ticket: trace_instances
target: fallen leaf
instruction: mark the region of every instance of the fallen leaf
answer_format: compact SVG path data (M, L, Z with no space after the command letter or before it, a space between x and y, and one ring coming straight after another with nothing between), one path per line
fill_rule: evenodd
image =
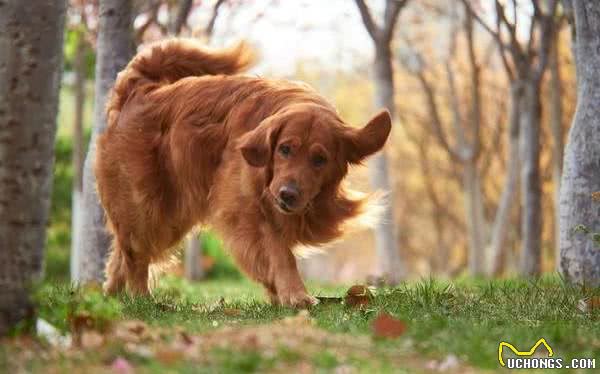
M130 320L122 323L121 326L122 326L127 329L131 332L137 335L141 335L145 332L147 328L146 324L142 321L136 320Z
M126 374L133 373L134 368L133 367L129 362L129 361L122 357L118 357L112 362L111 367L112 371L119 374Z
M183 331L179 331L179 337L182 342L187 345L190 345L194 343L194 341L193 337L188 334L187 332Z
M183 353L182 351L170 348L159 348L155 354L155 358L162 363L166 365L171 365L179 361L183 358Z
M223 308L223 314L227 316L233 317L238 316L242 314L242 311L238 309L232 308Z
M600 296L593 296L583 299L579 300L577 306L579 310L585 313L591 312L591 311L600 309Z
M81 347L85 349L92 349L100 347L104 341L104 337L99 333L95 331L91 330L85 330L81 335Z
M367 286L363 285L354 285L348 290L346 294L345 301L346 305L353 307L363 307L369 304L373 296L371 292Z
M406 324L402 321L397 319L385 312L381 312L376 318L373 322L372 327L374 336L381 338L396 338L400 336L404 333L406 329Z
M125 342L139 342L145 340L149 338L149 330L147 326L144 322L137 320L127 320L119 323L113 327L114 335L116 338Z
M92 328L94 324L93 318L87 313L82 312L68 317L69 322L71 330L74 334L79 334L82 330Z
M600 202L600 191L595 191L597 192L592 192L591 195L594 202Z

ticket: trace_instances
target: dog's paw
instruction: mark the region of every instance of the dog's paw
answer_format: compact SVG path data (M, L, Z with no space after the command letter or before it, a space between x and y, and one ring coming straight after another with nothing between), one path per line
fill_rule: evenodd
M302 290L296 291L291 290L287 291L278 292L277 299L278 299L278 303L282 305L301 309L308 308L319 303L318 299L308 294L306 291Z

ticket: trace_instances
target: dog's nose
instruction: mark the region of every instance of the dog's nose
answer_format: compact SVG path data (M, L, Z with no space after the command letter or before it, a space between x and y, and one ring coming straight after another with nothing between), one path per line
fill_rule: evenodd
M280 188L279 192L279 196L282 201L287 205L289 206L293 206L297 201L299 196L299 193L297 189L293 187L289 186L284 186Z

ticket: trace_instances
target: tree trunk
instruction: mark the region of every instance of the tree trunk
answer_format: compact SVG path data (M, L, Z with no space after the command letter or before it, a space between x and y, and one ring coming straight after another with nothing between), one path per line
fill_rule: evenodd
M191 10L193 1L191 0L179 0L179 3L175 19L172 23L170 29L170 33L173 35L179 35L188 18L188 16Z
M490 265L490 275L500 275L504 270L505 262L506 244L510 223L511 213L515 204L518 189L519 175L519 147L520 113L520 105L523 93L522 87L518 84L513 84L511 88L511 109L509 123L509 143L507 172L502 193L499 202L492 230L490 245L490 252L491 256Z
M520 105L521 111L520 141L522 204L522 220L521 224L522 244L520 267L520 274L526 276L534 276L539 274L541 269L541 228L542 224L541 209L540 160L540 117L541 113L540 90L539 81L533 80L524 82L524 95Z
M388 168L388 161L385 149L370 159L368 165L371 185L376 189L383 191L387 194L386 204L380 221L375 228L375 239L378 273L387 277L388 281L394 284L401 280L405 275L398 248L397 234L395 228L395 219L393 211L394 204ZM374 75L376 86L375 105L380 108L385 108L389 110L393 119L395 110L394 98L394 86L390 47L386 45L383 46L376 46L376 53L374 65Z
M579 0L572 2L575 17L576 39L574 40L578 78L578 102L572 126L570 130L565 153L560 202L560 229L561 269L566 278L573 282L594 286L600 285L600 250L586 233L573 231L576 226L584 225L594 232L600 232L600 205L592 201L590 193L600 191L600 104L600 41L600 2L593 0Z
M202 266L202 251L201 234L192 234L186 242L184 265L184 270L186 278L190 280L195 281L201 280L204 276L204 270Z
M81 29L77 35L77 42L74 67L75 73L74 91L75 99L75 108L72 139L73 139L72 161L73 173L72 204L72 220L71 224L72 230L71 256L70 260L71 268L71 279L79 279L77 272L78 254L76 249L79 245L79 239L77 227L80 225L81 213L81 206L83 186L82 180L84 157L83 117L84 113L85 97L86 69L85 58L86 46L84 33Z
M29 296L29 285L41 278L51 192L58 97L62 67L62 49L66 7L66 0L47 1L38 1L33 7L29 2L19 1L0 2L0 96L0 336L4 335L18 323L34 317L34 307Z
M485 262L484 248L485 228L485 219L483 209L483 198L481 189L480 178L476 163L474 159L468 159L463 164L463 186L465 202L465 209L469 242L469 269L471 274L476 276L485 274L485 270L484 266Z
M79 229L80 241L78 249L79 261L76 282L102 282L104 278L104 268L110 245L110 237L105 228L105 219L103 209L100 205L95 186L95 178L93 168L96 150L96 137L103 132L106 126L106 119L105 106L108 93L114 83L117 73L125 67L132 55L133 49L132 18L132 6L130 0L100 0L99 27L97 54L94 123L93 132L84 166L83 183L82 217Z
M560 259L560 254L559 245L560 237L559 222L560 186L562 170L563 154L562 105L562 85L561 80L558 47L558 32L555 36L549 62L550 78L550 122L553 142L552 155L553 184L554 188L554 224L555 242L554 240L556 268L559 269Z

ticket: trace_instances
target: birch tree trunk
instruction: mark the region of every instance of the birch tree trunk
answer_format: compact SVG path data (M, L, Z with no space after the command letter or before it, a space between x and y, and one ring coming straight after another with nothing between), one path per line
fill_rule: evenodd
M185 248L184 267L184 272L187 279L194 281L201 280L204 276L204 271L202 261L202 243L200 239L201 234L194 233L187 239Z
M592 192L600 191L600 29L600 2L593 0L579 0L571 2L574 14L576 32L574 41L578 79L578 103L566 147L560 200L560 241L561 259L560 264L562 272L569 281L594 286L600 285L600 249L585 233L573 231L577 225L584 225L594 232L600 232L600 204L593 202L590 196Z
M539 162L540 156L540 126L541 106L539 81L527 81L524 85L524 95L521 105L520 146L521 168L522 223L522 245L520 271L522 275L530 276L539 274L541 269L541 227L542 229L540 170Z
M485 274L485 254L484 250L485 236L485 219L483 209L483 199L479 173L475 158L470 158L463 163L463 187L465 203L466 217L469 240L469 266L470 274L477 276Z
M491 236L490 247L491 258L490 265L490 275L499 275L503 272L505 264L506 243L510 226L511 211L514 209L516 197L518 192L519 172L520 167L519 156L520 104L523 92L521 86L514 83L511 87L511 104L509 124L509 140L507 172L505 182L497 209Z
M383 191L387 194L386 204L380 221L374 229L378 272L386 276L392 284L399 282L405 274L399 253L395 219L393 211L394 203L391 185L389 178L388 158L385 149L370 159L368 163L370 182L375 189ZM391 51L388 45L377 48L374 66L374 75L376 88L375 99L375 106L379 108L387 108L393 119L395 114L393 73L391 58Z
M41 278L50 199L58 101L62 64L62 49L66 7L66 0L46 0L36 2L35 6L25 1L0 2L0 106L0 336L4 335L18 323L34 317L34 308L29 295L29 285Z
M75 98L75 108L72 139L73 139L72 161L73 173L72 204L72 220L71 225L72 236L70 266L71 279L79 279L77 272L78 268L77 265L79 261L77 249L80 241L78 228L80 224L81 216L81 207L83 187L82 179L84 159L84 142L83 129L85 97L86 69L85 58L86 46L84 33L81 29L77 35L78 39L76 48L74 68L75 72L74 92Z
M374 104L378 107L388 109L393 120L395 111L394 94L394 80L392 64L391 42L393 38L395 26L401 11L407 4L409 0L386 0L382 24L380 25L374 20L369 9L364 0L355 0L365 28L373 41L375 52L374 66L375 94ZM377 275L384 275L390 283L394 284L404 277L405 273L398 248L397 234L393 210L394 204L389 174L387 157L385 149L370 159L368 165L371 185L376 189L383 191L387 194L387 199L381 219L374 229L377 261Z
M93 168L96 150L96 139L106 128L106 118L105 107L108 93L114 83L118 72L124 68L132 56L133 50L132 15L132 5L130 0L100 0L95 93L94 126L87 156L84 164L82 212L81 223L79 227L80 242L77 249L78 255L77 278L72 280L79 283L94 282L102 282L104 278L104 268L110 245L110 237L105 228L105 222L104 211L99 202L96 190L96 183Z
M560 252L559 248L560 236L559 224L560 216L559 212L560 196L560 188L562 171L563 155L563 150L564 146L563 141L562 116L563 112L562 107L562 86L560 72L560 66L558 48L558 31L555 35L555 41L551 53L549 62L550 80L550 124L553 142L552 155L552 169L554 192L554 222L555 242L554 240L556 269L558 270L560 262Z

